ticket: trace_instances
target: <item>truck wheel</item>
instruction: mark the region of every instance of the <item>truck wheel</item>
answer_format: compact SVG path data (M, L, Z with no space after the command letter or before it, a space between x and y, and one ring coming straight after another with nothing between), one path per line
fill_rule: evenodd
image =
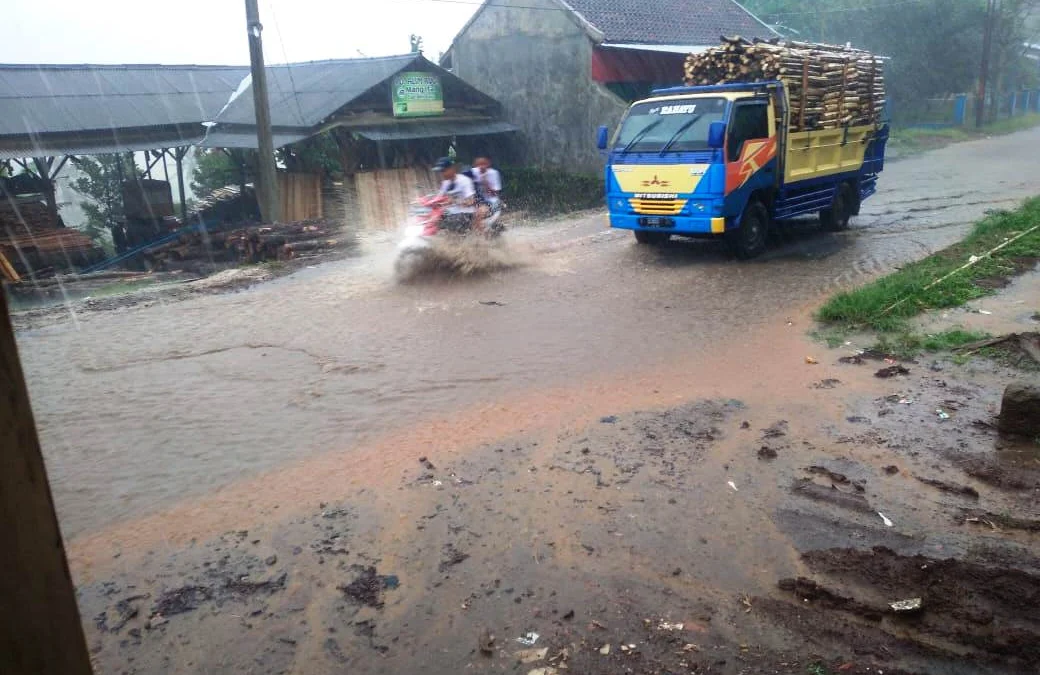
M669 241L670 235L663 232L653 232L637 230L634 230L634 235L638 244L645 245L650 245L654 246L661 245Z
M842 231L847 229L854 209L854 196L851 189L847 184L843 184L838 189L831 207L820 211L820 219L823 229L830 232Z
M765 251L768 241L769 217L766 209L760 202L754 201L748 204L741 219L740 227L727 233L726 237L731 248L737 257L743 259L748 259L756 257Z

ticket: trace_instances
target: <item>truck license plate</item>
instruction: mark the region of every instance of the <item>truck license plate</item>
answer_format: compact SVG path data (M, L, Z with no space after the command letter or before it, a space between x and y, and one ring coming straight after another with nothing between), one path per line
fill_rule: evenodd
M668 227L672 225L672 221L670 218L658 217L645 217L640 219L641 221L641 225L645 227Z

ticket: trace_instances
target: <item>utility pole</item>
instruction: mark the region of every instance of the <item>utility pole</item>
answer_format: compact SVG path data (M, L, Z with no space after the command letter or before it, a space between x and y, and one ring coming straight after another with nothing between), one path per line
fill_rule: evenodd
M975 119L976 128L984 127L985 115L987 87L987 81L989 70L993 36L996 21L997 7L997 0L988 0L983 42L983 51L979 79L979 88L976 102Z
M268 95L261 36L262 28L259 18L257 0L245 0L247 25L251 70L251 84L253 92L258 143L259 169L257 192L262 221L267 224L278 220L281 212L276 171Z

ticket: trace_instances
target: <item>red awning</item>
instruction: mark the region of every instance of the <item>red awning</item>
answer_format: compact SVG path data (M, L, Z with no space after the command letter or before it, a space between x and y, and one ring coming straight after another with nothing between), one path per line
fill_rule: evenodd
M591 76L594 81L601 83L637 82L658 84L682 81L685 56L683 54L602 47L596 47L592 53Z

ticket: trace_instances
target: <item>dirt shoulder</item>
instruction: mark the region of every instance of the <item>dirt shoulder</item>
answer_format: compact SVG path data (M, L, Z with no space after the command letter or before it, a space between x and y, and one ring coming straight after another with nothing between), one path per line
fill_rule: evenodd
M118 529L94 543L89 561L73 546L82 607L99 672L240 672L355 672L652 673L1028 673L1039 658L1040 620L1030 610L1040 599L1038 447L999 439L992 426L1003 384L1019 375L991 361L904 363L907 373L887 380L874 376L884 362L842 363L848 349L816 354L816 366L803 359L813 343L792 336L776 341L769 358L784 364L762 367L764 382L787 372L790 383L774 398L734 381L715 397L632 412L601 410L576 427L537 428L468 449L430 442L424 450L383 454L384 471L351 486L325 461L320 502L297 478L275 473L238 496L227 493L195 508L223 510L227 522L254 524L210 537L191 525L170 520L153 546L122 548ZM296 500L271 501L284 483L296 485ZM891 603L918 599L921 609L896 610ZM188 542L177 536L177 529L201 534ZM661 377L661 396L669 396L669 381Z

